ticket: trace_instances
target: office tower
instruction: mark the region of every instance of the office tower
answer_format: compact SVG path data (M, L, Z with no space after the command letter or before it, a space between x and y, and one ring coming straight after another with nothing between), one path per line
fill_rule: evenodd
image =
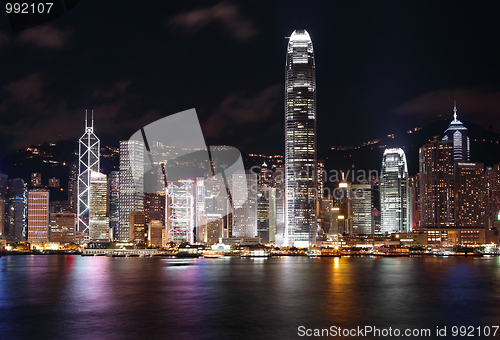
M91 173L90 186L90 196L89 219L89 236L91 242L109 242L110 238L109 226L108 203L108 187L107 176L104 174L92 171Z
M265 243L266 244L275 241L276 227L276 189L269 187L259 187L257 194L257 234L260 238L261 243Z
M381 202L381 233L404 232L408 232L412 230L409 224L409 204L408 175L406 158L403 150L399 148L390 148L385 150L383 156L380 186Z
M119 171L111 171L108 177L109 203L109 217L110 239L113 240L117 240L119 231Z
M67 213L64 212L60 213L51 213L49 226L50 230L50 234L49 236L50 242L69 243L75 242L75 238L76 222L77 222L75 213Z
M77 205L78 225L78 231L84 233L84 239L88 241L89 233L89 219L90 195L90 184L92 171L96 172L100 172L100 141L94 133L93 120L93 112L92 110L91 124L88 123L87 111L86 110L85 125L85 131L79 141L79 164L78 187L78 201Z
M419 148L419 173L420 181L419 185L420 193L420 227L449 227L454 226L454 147L452 141L434 141Z
M203 177L196 177L196 198L195 196L196 205L195 217L196 223L196 235L200 236L196 239L205 243L205 234L206 236L205 226L207 222L207 218L206 216L207 212L206 205L206 190ZM210 212L215 212L215 197L211 197L210 200Z
M9 227L9 232L17 241L26 240L27 236L27 188L24 182L20 177L9 181L8 194L8 209L7 211Z
M421 212L420 205L420 178L419 174L409 177L409 202L410 210L409 214L410 218L410 223L409 223L414 231L419 229L420 221L420 210Z
M41 189L33 189L28 191L27 225L28 231L28 241L36 243L48 242L49 209L49 191Z
M453 143L453 147L454 161L456 162L463 161L468 162L470 158L470 143L469 138L467 135L467 129L462 122L457 119L457 112L456 103L455 101L454 110L454 118L445 132L445 136L443 138L444 141L449 141Z
M162 247L165 227L161 222L162 221L158 220L152 219L154 220L150 220L148 228L148 246L154 248L158 248Z
M373 234L372 225L371 193L371 184L352 184L352 198L353 220L353 234Z
M325 175L324 161L323 160L319 160L317 161L316 174L316 186L317 196L318 200L323 197L324 197L324 193Z
M308 247L315 242L316 222L316 148L316 87L314 54L312 41L307 31L303 30L295 30L290 37L287 48L285 90L285 227L285 245L299 247Z
M485 174L485 187L486 209L487 225L490 230L493 227L495 222L500 222L500 163L488 168Z
M332 196L327 197L319 198L319 208L317 211L319 226L320 234L324 235L329 233L332 226L332 213L333 203Z
M261 167L259 175L259 187L274 187L274 172L270 169L269 169L267 164L264 162L261 166Z
M148 226L151 220L159 220L163 225L165 222L165 193L144 193L144 206L145 222Z
M0 173L0 236L4 237L9 234L8 207L8 175Z
M78 196L78 169L77 164L78 163L74 162L70 165L69 173L68 188L68 211L76 214L77 212Z
M275 177L276 199L276 233L275 240L276 244L281 246L284 242L285 226L285 187L284 166L278 166L275 170Z
M381 215L380 192L380 179L376 178L372 178L371 183L371 196L372 218L372 229L374 234L380 234L381 219Z
M136 244L145 242L145 217L144 212L134 211L129 212L129 238L130 242Z
M144 143L136 140L120 141L120 162L119 185L119 228L118 233L114 238L124 242L128 242L130 237L129 226L129 222L130 212L143 212L144 204Z
M483 183L484 165L481 163L467 163L457 162L455 165L455 221L457 227L484 227L485 223L484 188Z
M31 186L36 187L40 187L41 185L42 177L41 173L31 173Z
M241 171L233 173L233 183L240 183L245 179L247 183L248 193L247 201L241 202L235 200L233 203L235 207L233 214L233 218L232 237L246 237L251 238L257 236L257 177L255 173ZM247 190L246 188L237 186L234 190ZM244 197L241 195L236 195L235 196Z
M353 218L352 195L352 184L347 182L343 179L342 179L334 196L337 202L337 206L340 208L339 212L339 216L341 216L339 224L339 233L353 235ZM341 176L344 177L344 175Z
M178 183L168 182L168 188L167 215L168 221L167 238L169 242L180 244L185 242L190 243L194 243L195 221L195 201L193 189L194 180L178 180Z

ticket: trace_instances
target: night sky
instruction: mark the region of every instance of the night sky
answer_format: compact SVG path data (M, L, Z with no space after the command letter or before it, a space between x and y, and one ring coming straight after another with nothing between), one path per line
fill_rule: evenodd
M208 145L231 145L243 151L271 154L284 154L284 78L287 38L294 29L306 29L310 33L315 50L317 83L318 139L320 152L334 145L353 145L391 133L421 126L452 115L453 100L457 100L459 119L478 124L500 134L500 1L264 1L231 2L187 1L118 1L100 0L81 2L65 15L44 25L12 34L5 11L0 12L0 156L29 145L60 140L77 140L84 132L84 109L95 109L95 131L105 144L118 145L118 140L127 139L138 129L160 118L192 108L197 110Z

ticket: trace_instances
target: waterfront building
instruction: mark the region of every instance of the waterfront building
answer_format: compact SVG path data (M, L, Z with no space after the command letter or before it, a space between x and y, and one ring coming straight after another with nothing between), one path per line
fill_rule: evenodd
M144 208L144 142L135 140L120 141L119 198L119 229L115 239L124 242L128 242L130 237L129 220L131 212L143 212Z
M286 62L285 91L285 236L284 244L288 246L307 247L315 243L316 225L316 173L317 169L316 158L316 89L315 64L313 46L309 33L305 30L295 30L291 35L288 42Z
M28 191L27 208L27 219L28 241L35 243L44 243L48 241L49 210L49 191L41 189L32 189Z
M488 167L485 174L485 188L486 210L487 225L488 229L494 228L495 222L500 225L500 163L492 167Z
M164 243L163 239L165 234L165 227L160 220L153 219L149 221L148 232L148 246L153 248L157 248L161 247Z
M17 178L9 180L8 193L8 205L7 216L9 227L9 234L17 241L26 240L27 236L27 187L22 178Z
M93 114L93 110L90 125L88 122L87 112L86 110L85 125L85 131L79 141L79 159L78 192L77 214L78 216L78 231L83 232L85 240L88 240L89 236L90 192L91 173L94 172L100 173L100 141L94 133Z
M77 221L75 213L60 212L58 213L50 213L50 222L49 226L50 230L49 238L50 242L58 242L62 244L67 243L71 243L75 242L75 233Z
M406 158L404 151L400 148L389 148L384 151L382 163L382 167L380 184L381 206L381 233L408 232L412 230L409 220L409 201L408 178L408 174Z
M455 216L456 226L461 228L474 227L485 227L485 211L484 188L483 183L484 165L481 163L467 163L457 162L455 165Z
M437 141L435 140L423 146L419 149L419 162L420 216L420 227L449 227L454 225L454 144L450 141Z
M373 234L372 225L372 215L371 192L371 184L352 184L352 204L353 216L352 220L353 228L353 234L357 235L362 234Z
M372 229L374 234L380 234L381 218L380 192L380 178L372 178L371 185L371 197L372 219Z
M119 175L119 171L111 171L108 177L108 184L109 206L109 220L110 236L110 240L117 240L119 232Z
M167 216L168 221L167 238L167 242L173 242L177 244L186 243L192 244L194 242L195 222L195 199L193 189L194 180L179 180L176 183L168 182Z
M468 162L470 159L470 141L467 135L467 129L462 122L457 119L457 114L456 101L453 110L454 114L454 118L445 132L445 136L443 138L444 141L449 141L453 143L453 156L455 162L462 162L460 161Z
M108 187L107 176L104 174L92 171L91 173L90 186L89 191L90 195L89 218L89 242L109 242L110 238L108 207Z
M284 166L280 165L275 170L275 183L276 195L275 193L276 201L276 206L275 223L276 227L275 238L275 243L280 246L284 243L285 225L285 187Z
M129 242L137 244L145 242L145 217L144 212L140 211L131 211L129 214Z
M248 190L247 199L243 202L235 200L233 202L234 210L232 220L233 225L232 230L232 236L240 238L243 237L251 238L257 236L257 187L258 179L256 173L239 171L234 173L233 174L233 183L241 183L246 180L247 186L236 186L235 190ZM244 197L243 195L235 194L235 197Z

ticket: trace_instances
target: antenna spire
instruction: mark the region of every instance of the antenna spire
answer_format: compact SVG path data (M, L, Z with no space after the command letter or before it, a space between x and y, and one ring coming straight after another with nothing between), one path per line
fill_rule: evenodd
M92 128L93 130L94 116L94 110L92 110Z
M454 102L454 111L453 109L454 115L454 119L456 122L457 118L457 112L456 103L456 99Z
M85 111L85 127L87 128L88 127L87 118L88 118L87 109Z

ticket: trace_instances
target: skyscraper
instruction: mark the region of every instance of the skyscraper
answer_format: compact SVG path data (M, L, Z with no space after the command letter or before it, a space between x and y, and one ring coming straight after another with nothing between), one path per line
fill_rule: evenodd
M49 191L41 189L33 189L28 191L28 241L38 243L48 242L49 216Z
M21 177L9 180L9 198L8 211L9 231L13 235L15 240L26 240L27 236L27 190L26 185Z
M234 209L232 223L233 223L232 232L232 237L246 237L250 238L258 236L257 229L257 184L258 182L256 173L241 171L233 173L233 183L242 182L242 180L246 180L248 186L235 189L238 190L245 190L248 188L248 198L243 202L234 201L233 204L239 207Z
M119 171L111 171L108 177L109 199L109 215L110 239L114 240L117 239L119 231Z
M316 91L315 66L313 46L310 36L306 30L296 30L291 35L288 43L286 63L285 105L285 245L300 247L306 247L315 242L316 218L316 147Z
M129 224L130 212L142 212L144 204L144 143L136 140L120 141L120 162L119 185L119 226L118 235L115 235L115 239L124 242L128 242L130 234L129 229Z
M454 158L455 162L464 161L469 161L470 157L470 143L469 139L467 135L467 129L462 122L457 119L457 111L456 104L455 102L453 113L454 111L454 118L445 132L445 137L444 135L443 140L447 141L451 141L453 144L453 148Z
M178 180L177 183L168 182L167 212L168 223L167 232L167 238L169 242L173 242L179 244L186 242L190 243L194 243L195 219L195 199L193 189L194 180Z
M484 227L485 223L484 180L483 176L484 172L484 165L481 163L466 163L458 162L455 166L455 221L457 227Z
M449 227L454 225L454 147L452 141L434 141L419 148L419 177L420 181L419 185L420 193L420 227Z
M90 193L89 234L90 241L97 242L108 242L110 238L109 226L108 203L108 189L107 176L104 174L96 172L91 172Z
M78 188L78 202L77 206L78 224L78 231L83 232L86 240L88 240L89 234L89 218L90 196L90 184L92 171L96 172L100 172L100 141L94 133L93 124L93 110L90 126L88 123L87 111L86 110L85 127L85 132L79 140L79 165Z
M409 200L408 177L407 163L404 151L400 148L389 148L384 151L382 163L380 190L381 200L381 233L404 232L408 232L412 229L409 223Z
M352 184L352 192L351 194L353 215L352 221L353 227L353 234L373 234L372 225L372 212L371 191L372 187L370 183L366 184Z

